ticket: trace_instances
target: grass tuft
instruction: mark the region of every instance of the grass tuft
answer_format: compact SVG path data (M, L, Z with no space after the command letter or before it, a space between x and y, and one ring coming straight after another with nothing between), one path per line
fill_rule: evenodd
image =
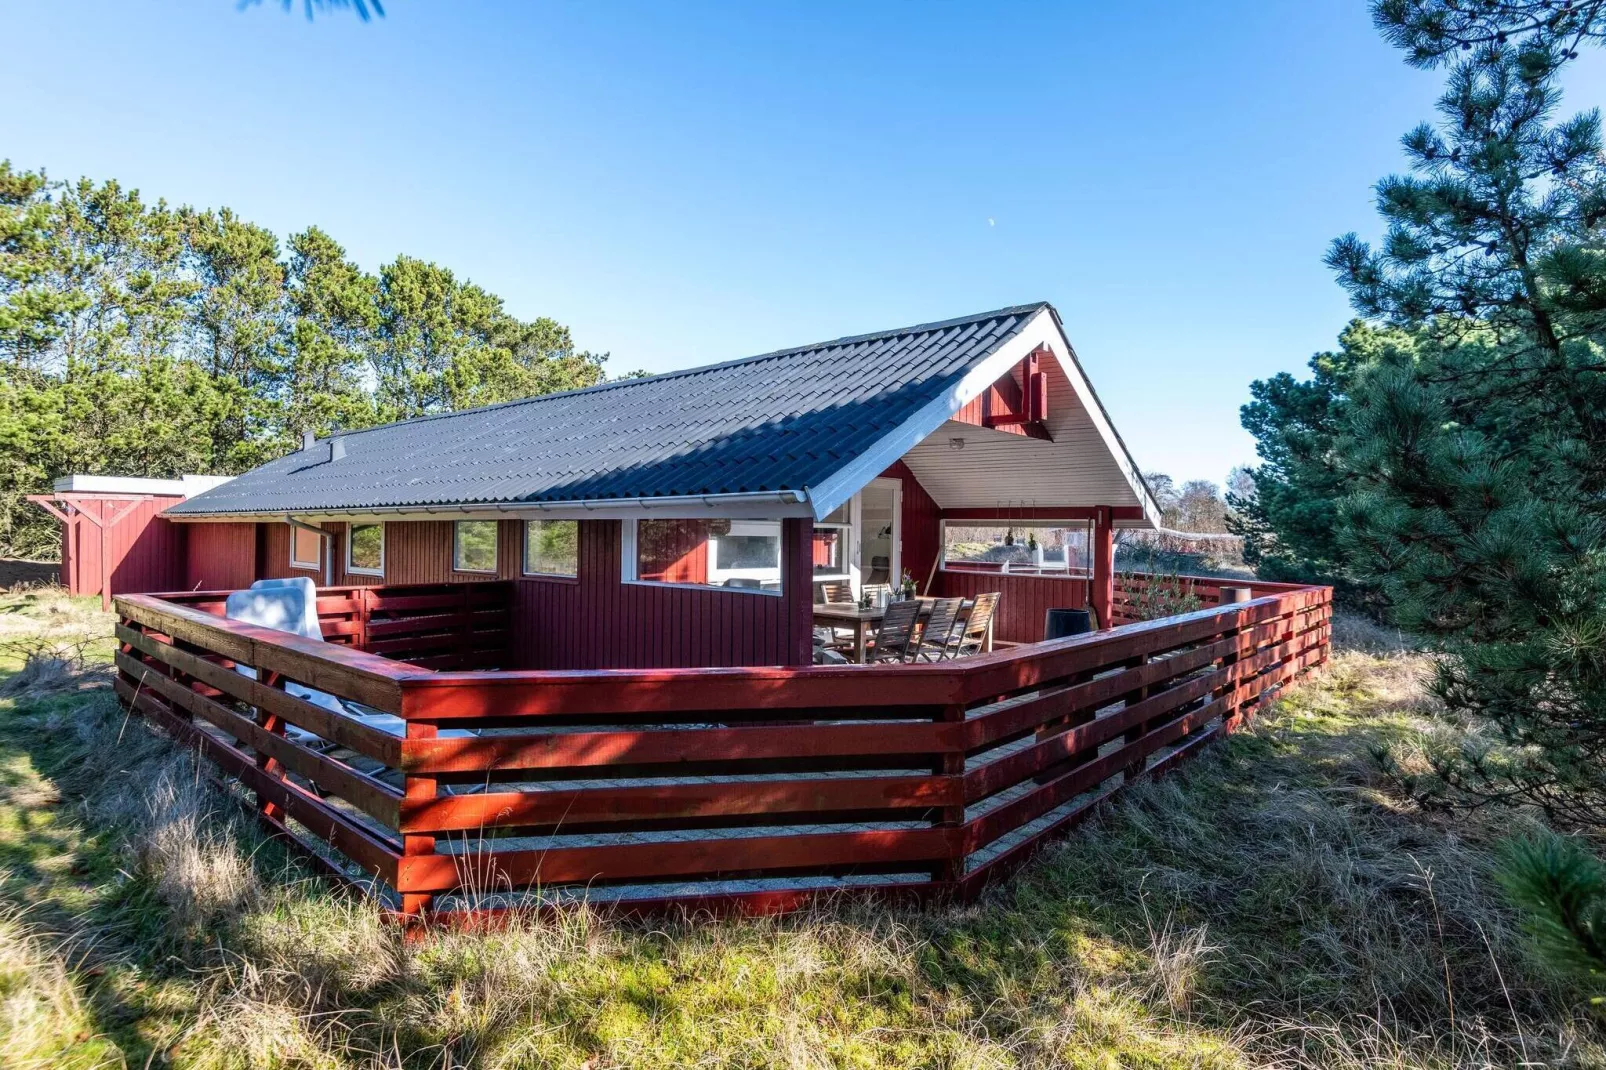
M105 690L98 634L81 658L0 695L0 1066L364 1067L837 1067L1460 1068L1529 1065L1606 1067L1603 1030L1572 991L1528 962L1524 940L1493 882L1496 841L1534 818L1514 811L1447 814L1422 809L1375 757L1422 747L1433 729L1420 656L1362 627L1360 652L1341 653L1326 674L1172 778L1139 788L977 905L919 912L846 901L789 918L623 922L584 904L484 932L437 930L406 943L371 901L334 892L258 832L190 757L126 716ZM38 602L25 614L53 641L71 637Z

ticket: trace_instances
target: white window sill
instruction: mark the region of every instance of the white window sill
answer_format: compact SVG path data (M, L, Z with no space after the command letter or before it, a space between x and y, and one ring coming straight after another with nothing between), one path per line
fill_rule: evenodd
M693 590L774 597L783 597L784 590L766 590L762 588L738 587L729 587L721 585L640 580L623 580L625 585L676 589L681 590Z

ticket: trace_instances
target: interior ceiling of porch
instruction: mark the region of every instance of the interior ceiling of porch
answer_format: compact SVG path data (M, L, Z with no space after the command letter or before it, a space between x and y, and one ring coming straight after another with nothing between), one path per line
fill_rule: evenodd
M1042 361L1048 384L1047 419L1039 426L1046 439L968 422L970 410L963 410L908 451L902 459L941 509L989 509L1135 507L1142 516L1141 477L1106 420L1095 417L1089 408L1099 406L1079 373L1080 390L1067 374L1056 354ZM1154 527L1151 519L1116 520L1117 527Z

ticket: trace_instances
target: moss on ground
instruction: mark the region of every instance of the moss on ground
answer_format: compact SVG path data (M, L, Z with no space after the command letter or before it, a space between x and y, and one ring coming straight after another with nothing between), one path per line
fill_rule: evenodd
M1420 660L1400 653L1341 654L1329 672L1175 777L1137 792L978 905L942 911L897 911L856 904L779 920L615 922L583 909L487 934L437 932L405 944L371 904L336 896L243 822L234 803L209 789L192 763L119 709L104 688L105 657L104 619L85 606L46 596L0 601L0 790L0 1064L7 1067L1044 1066L1101 1068L1342 1067L1606 1066L1600 1027L1532 967L1489 878L1491 842L1527 817L1512 813L1447 816L1422 813L1393 788L1375 754L1409 754L1425 729Z

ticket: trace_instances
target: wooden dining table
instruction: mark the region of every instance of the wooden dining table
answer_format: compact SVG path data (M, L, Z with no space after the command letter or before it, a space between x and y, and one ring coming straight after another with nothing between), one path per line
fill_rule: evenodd
M862 608L856 603L834 603L815 603L813 607L813 624L818 627L851 629L853 633L853 645L852 660L857 664L866 664L867 640L874 632L885 615L887 606L874 606ZM934 598L920 597L921 611L917 623L923 623L924 618L929 614Z

